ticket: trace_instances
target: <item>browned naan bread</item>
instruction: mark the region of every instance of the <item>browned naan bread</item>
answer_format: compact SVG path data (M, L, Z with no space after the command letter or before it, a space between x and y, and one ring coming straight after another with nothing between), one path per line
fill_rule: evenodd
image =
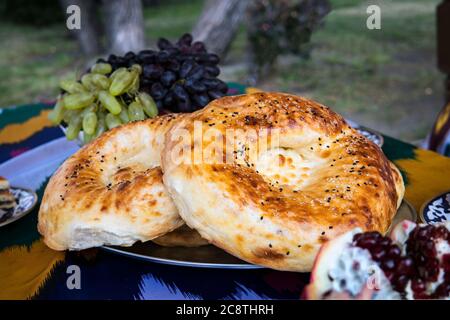
M97 139L85 146L64 162L48 183L39 212L38 230L42 234L47 245L56 250L77 250L104 245L114 245L129 246L138 241L150 240L178 228L183 223L162 182L162 173L160 167L160 154L164 141L164 135L178 116L174 115L168 115L151 119L130 123L108 131Z
M381 149L347 125L343 118L326 107L308 99L291 95L276 93L256 93L245 95L221 98L210 103L207 107L180 120L168 132L162 156L163 179L182 217L189 226L199 231L200 235L215 245L246 261L280 270L309 271L320 246L328 240L356 227L386 232L404 194L404 185L398 169L387 160ZM223 134L228 130L239 129L247 132L255 128L259 134L250 138L241 139L231 147L220 149L225 144L213 134L206 133L211 129ZM202 150L221 150L221 152L202 155L202 161L195 161L195 152L186 152L198 147ZM193 133L196 120L202 124L199 130L202 134L188 139L181 139L179 134ZM279 134L276 146L272 146L277 130ZM266 137L268 142L266 146L260 144ZM223 164L225 159L232 160Z
M153 239L152 241L159 245L167 247L179 247L177 246L186 247L197 247L209 244L207 240L203 239L197 231L190 228L184 224L184 225L160 237Z

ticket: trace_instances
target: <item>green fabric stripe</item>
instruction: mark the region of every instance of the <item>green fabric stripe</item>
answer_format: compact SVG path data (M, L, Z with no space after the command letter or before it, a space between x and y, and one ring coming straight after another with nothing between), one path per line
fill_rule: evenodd
M384 138L384 144L382 148L387 157L392 161L400 159L415 159L415 151L416 147L412 145L387 136L383 136Z
M39 115L42 110L51 108L52 107L46 104L38 103L36 104L23 105L11 108L3 109L0 110L0 130L4 128L8 124L20 123L24 122L32 117Z
M408 143L403 142L387 136L383 136L384 138L384 143L382 148L388 159L392 161L403 159L415 159L415 151L416 147ZM408 173L400 169L405 185L409 185Z
M238 91L239 94L244 94L246 89L246 86L243 85L238 83L232 82L228 82L227 84L230 89L234 89Z

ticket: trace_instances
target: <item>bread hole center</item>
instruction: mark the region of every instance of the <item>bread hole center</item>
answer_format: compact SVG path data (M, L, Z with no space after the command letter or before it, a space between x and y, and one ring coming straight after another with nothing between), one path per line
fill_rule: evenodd
M258 158L255 164L255 170L257 170L259 174L263 176L265 180L275 187L289 186L294 190L298 190L307 183L309 178L312 174L317 164L304 156L298 150L287 148L272 148L259 154Z

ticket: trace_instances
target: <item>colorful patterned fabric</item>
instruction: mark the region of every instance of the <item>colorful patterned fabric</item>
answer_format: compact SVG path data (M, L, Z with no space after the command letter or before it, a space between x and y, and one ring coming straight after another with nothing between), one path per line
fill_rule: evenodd
M431 132L429 136L426 140L425 148L438 152L450 158L450 102L442 109L438 116Z
M203 269L165 265L140 261L116 255L95 249L81 253L53 251L45 246L36 230L38 206L33 212L23 218L0 229L0 299L298 299L304 286L309 280L309 274L282 272L267 269L251 270L235 270ZM386 137L383 149L387 156L399 166L405 178L406 184L406 197L418 211L426 200L439 193L450 190L450 159L429 151L418 149L409 144ZM62 132L58 128L51 126L46 116L51 105L35 104L0 110L0 164L26 151L62 136ZM66 283L69 276L67 270L70 265L78 265L81 272L81 289L68 289ZM240 93L244 91L243 87L232 84L232 93ZM45 187L45 183L36 188L40 199ZM247 91L257 90L248 87Z

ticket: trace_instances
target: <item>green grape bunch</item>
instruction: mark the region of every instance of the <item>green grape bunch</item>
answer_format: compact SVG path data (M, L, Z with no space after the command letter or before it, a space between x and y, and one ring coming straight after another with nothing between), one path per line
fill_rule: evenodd
M54 107L48 117L55 125L64 124L66 128L65 133L68 140L76 139L81 131L83 132L83 144L88 143L108 130L131 121L136 121L154 117L159 113L155 102L149 94L139 91L139 81L142 70L141 65L135 64L128 68L122 67L113 71L110 63L97 63L91 67L89 72L83 75L79 81L71 80L62 80L59 87L64 91L58 97Z

